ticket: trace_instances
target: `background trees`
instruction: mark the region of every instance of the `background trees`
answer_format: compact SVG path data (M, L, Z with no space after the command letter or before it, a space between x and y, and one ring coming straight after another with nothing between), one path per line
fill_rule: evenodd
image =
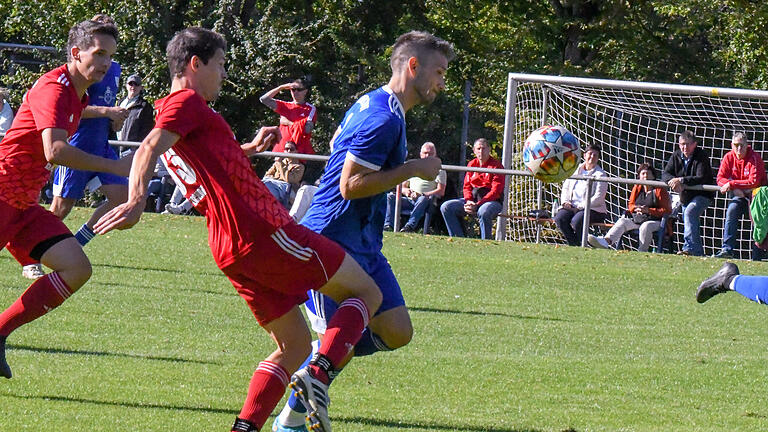
M752 0L522 0L507 2L484 0L405 0L393 3L374 0L127 0L106 1L82 0L27 2L0 0L0 42L7 42L64 47L69 26L100 11L113 15L121 28L121 41L116 59L123 65L124 74L141 73L151 99L167 91L169 79L164 60L164 45L176 31L190 25L201 25L224 33L229 43L229 78L215 107L229 120L239 138L248 139L258 125L276 123L276 116L258 102L258 97L268 89L299 76L310 75L315 84L311 98L321 111L314 145L322 153L346 108L361 94L382 84L389 76L389 48L398 35L413 28L431 31L455 43L458 57L449 70L447 92L428 109L419 108L408 114L409 142L413 155L424 140L434 140L446 163L458 163L463 88L465 80L473 81L469 140L486 135L500 149L507 72L573 75L720 86L764 88L768 85L766 66L768 4ZM13 105L18 107L22 94L40 72L63 62L64 55L3 51L0 57L0 84L13 88ZM12 66L11 57L41 60L45 65Z

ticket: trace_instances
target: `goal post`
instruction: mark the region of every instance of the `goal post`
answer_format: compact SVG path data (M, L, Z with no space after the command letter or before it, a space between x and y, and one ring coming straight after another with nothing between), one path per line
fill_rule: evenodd
M715 175L723 157L730 149L730 139L735 131L745 132L753 149L765 157L768 150L768 91L612 80L510 73L508 83L502 160L507 169L523 169L522 146L527 135L544 124L562 125L578 137L582 146L593 143L602 145L601 164L610 177L636 179L636 168L644 162L651 163L660 173L676 147L679 134L688 129L696 134L700 145L710 157ZM497 239L564 243L554 227L544 227L525 217L530 211L540 209L552 210L553 201L559 198L560 184L545 184L526 176L509 176L506 184L503 214L510 216L498 219ZM712 205L703 215L701 223L705 254L710 255L720 250L728 196L717 193ZM632 184L610 182L606 199L608 210L607 223L616 220L625 211ZM742 218L736 252L740 258L748 258L751 247L751 224L747 218ZM682 242L682 219L675 228L678 248Z

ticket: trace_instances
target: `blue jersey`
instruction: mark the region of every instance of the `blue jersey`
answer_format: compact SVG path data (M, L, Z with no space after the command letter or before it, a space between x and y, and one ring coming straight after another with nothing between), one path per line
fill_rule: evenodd
M384 86L361 97L346 113L332 146L333 150L310 208L301 223L307 227L337 242L360 262L359 257L380 254L386 206L386 193L354 200L345 200L340 193L340 177L345 160L349 158L356 163L374 170L387 170L403 164L407 155L406 140L405 113L399 101L388 86Z
M77 130L70 140L70 144L82 150L92 154L101 154L107 143L111 129L110 119L105 117L81 119ZM110 107L115 106L119 89L119 81L121 73L121 66L116 62L112 61L111 65L104 77L101 81L93 84L87 90L89 98L89 105L103 106Z

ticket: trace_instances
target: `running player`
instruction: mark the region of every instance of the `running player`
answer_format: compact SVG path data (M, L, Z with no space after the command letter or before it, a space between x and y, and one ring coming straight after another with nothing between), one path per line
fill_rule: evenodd
M125 176L129 172L130 160L114 160L92 155L69 145L66 139L76 131L82 111L89 101L85 91L90 85L101 80L107 72L116 49L118 33L114 25L87 20L70 28L67 45L68 63L43 75L25 95L21 106L11 128L0 144L0 244L4 245L10 241L16 246L17 253L43 263L54 271L35 281L10 307L0 314L0 375L11 379L12 373L5 357L5 339L17 328L43 315L61 304L91 277L91 265L80 245L61 220L38 204L38 194L47 181L53 164L69 166L76 169L107 172Z
M128 114L127 110L115 105L119 88L121 66L113 60L103 79L88 87L89 104L83 111L81 121L76 131L68 142L77 148L94 155L117 160L118 156L108 143L111 130L119 130ZM83 224L74 236L83 247L94 237L92 228L96 221L109 210L127 199L127 179L110 173L78 170L62 165L54 169L53 188L53 199L49 210L63 220L71 211L76 201L83 198L86 187L92 190L98 189L106 196L106 201L96 209L88 221ZM17 258L23 265L22 276L33 279L44 275L40 262L27 262L22 258ZM93 17L94 21L115 25L114 19L107 15L99 14ZM16 255L15 246L12 242L8 248L12 254Z
M155 126L135 154L129 182L129 199L99 219L95 227L97 233L132 227L139 220L145 205L147 186L157 157L171 148L195 173L206 193L204 214L209 232L209 244L216 262L248 304L256 318L277 344L277 349L255 369L243 408L231 430L239 432L259 431L284 392L291 373L296 370L310 351L310 333L298 305L307 299L307 289L319 290L341 304L329 324L320 354L325 363L314 367L312 376L301 381L314 390L309 399L313 417L328 425L327 412L322 404L327 389L321 380L343 360L358 340L370 317L369 311L375 311L380 305L381 295L372 279L335 243L294 222L287 212L274 198L252 170L245 152L252 150L262 151L279 135L278 128L262 128L251 143L240 147L225 119L206 104L218 98L222 82L227 76L224 68L226 43L222 36L207 29L192 27L177 33L169 43L166 52L172 79L171 94L156 102L157 113Z
M407 161L405 113L415 106L430 104L445 87L445 74L454 54L452 44L425 32L413 31L400 36L394 44L390 61L392 76L388 84L361 97L347 112L332 141L332 152L311 206L301 223L311 229L339 243L376 282L383 295L383 302L354 349L354 354L360 356L398 348L410 342L413 329L400 287L381 249L386 206L386 192L410 177L434 179L442 166L439 158L431 157ZM306 431L303 409L307 405L307 392L300 381L291 386L298 389L273 425L273 431ZM336 310L336 303L321 293L312 293L307 308L313 328L320 335L326 332L326 324ZM323 360L315 358L295 375L311 375L314 366ZM310 419L312 430L327 431L331 429ZM335 375L343 364L336 367Z

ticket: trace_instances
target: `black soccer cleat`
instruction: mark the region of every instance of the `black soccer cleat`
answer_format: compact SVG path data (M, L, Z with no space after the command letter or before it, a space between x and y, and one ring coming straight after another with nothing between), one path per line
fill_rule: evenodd
M715 295L729 291L729 287L731 282L735 276L739 275L739 269L734 263L726 262L715 274L701 283L696 292L696 299L698 303L704 303Z
M8 379L12 378L12 373L10 368L6 361L5 354L5 347L6 337L0 336L0 375Z

